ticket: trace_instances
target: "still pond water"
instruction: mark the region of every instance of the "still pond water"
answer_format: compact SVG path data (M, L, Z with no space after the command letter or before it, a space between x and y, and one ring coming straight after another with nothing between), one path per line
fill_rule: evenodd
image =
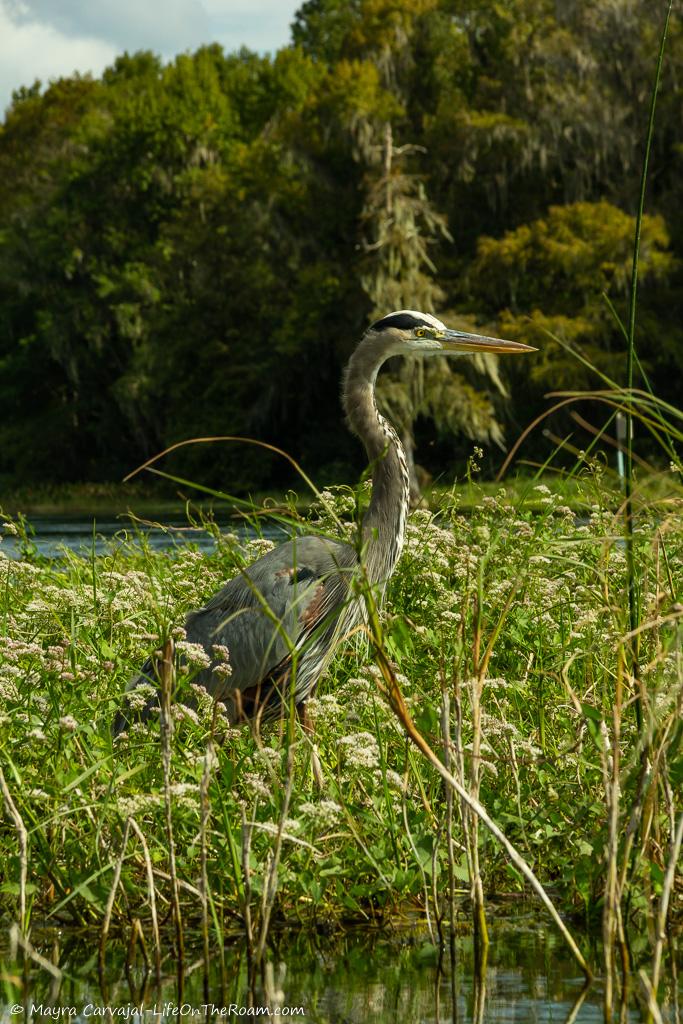
M97 937L88 945L83 939L57 932L36 943L41 954L63 970L61 982L39 968L31 967L22 985L20 968L5 971L4 1001L0 995L0 1020L9 1022L54 1020L61 1009L60 1020L127 1020L152 1024L182 1020L211 1021L253 1019L259 1006L261 1018L277 1016L322 1024L466 1024L472 1022L543 1024L603 1022L602 989L598 981L588 988L565 947L549 926L538 923L538 913L518 910L513 919L493 919L488 960L477 984L472 940L468 927L455 940L453 958L448 948L441 959L422 927L388 934L376 930L352 931L334 939L312 932L274 937L268 969L250 989L244 945L238 940L226 946L222 973L215 949L208 978L204 974L201 952L188 953L183 989L179 994L173 961L167 959L160 988L137 967L126 973L122 967L123 951L109 945L110 962L103 987L97 981ZM682 1019L670 974L660 989L663 1020L672 1024ZM644 1020L635 1002L630 1007L616 1008L615 1019L624 1024ZM596 964L597 950L584 938L582 945Z
M163 515L161 523L141 522L132 523L127 516L104 515L95 517L82 515L64 516L29 516L28 522L32 531L31 540L40 555L51 558L58 558L63 555L65 548L82 555L102 554L123 541L146 542L154 550L166 549L191 542L201 550L212 551L216 542L206 530L189 526L186 517L180 512L175 515ZM231 519L221 523L221 529L246 537L254 536L254 529L244 520ZM12 535L3 537L0 551L11 558L21 558L21 541ZM264 536L285 539L287 533L267 522L262 532Z

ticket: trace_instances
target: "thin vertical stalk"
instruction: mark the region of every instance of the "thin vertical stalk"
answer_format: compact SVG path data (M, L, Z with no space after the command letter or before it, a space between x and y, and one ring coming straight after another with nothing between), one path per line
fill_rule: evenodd
M114 874L105 910L100 936L98 955L98 965L101 979L104 977L104 968L106 944L115 900L118 887L130 829L130 819L127 818L120 853L115 863Z
M448 866L448 889L449 923L452 935L454 931L456 910L455 899L455 862L453 832L453 793L450 786L446 786L446 831ZM449 694L444 684L442 691L442 733L444 748L444 764L447 770L451 771L450 701Z
M271 860L264 885L261 918L259 924L259 939L256 951L255 960L257 964L262 961L270 925L270 922L278 887L278 875L282 846L283 833L289 809L293 787L294 769L294 744L290 743L287 751L286 778L283 800L277 834Z
M174 678L174 641L168 638L162 649L159 667L159 677L161 696L161 708L160 723L167 837L169 856L169 871L171 882L173 917L176 936L178 975L180 983L183 977L184 941L177 870L172 814L171 767L173 723L171 713L171 700Z
M632 395L635 357L635 334L640 243L644 210L649 161L653 138L655 113L666 41L673 1L669 0L660 45L649 111L648 127L642 167L638 208L636 218L629 307L627 348L626 387L630 397L627 409L626 442L624 521L628 583L629 620L631 635L629 650L630 669L636 691L635 710L638 729L642 728L643 707L639 660L638 608L633 537L633 422Z
M251 911L251 870L250 865L251 843L253 824L247 820L245 805L241 804L242 868L242 917L246 934L248 959L250 963L253 955L253 925Z
M424 895L425 913L427 928L433 946L437 944L436 938L432 924L432 916L430 910L430 897L429 886L424 868L410 828L408 819L406 798L404 793L402 806L405 835L411 848L416 863L421 876Z
M655 996L651 983L644 969L639 970L639 977L646 999L648 1014L647 1020L656 1024L664 1024Z
M202 925L203 952L204 958L204 995L207 1002L209 995L209 973L210 955L209 932L209 892L208 869L208 848L207 835L211 811L209 792L212 768L215 760L215 755L212 739L209 739L206 747L202 777L200 787L200 805L201 809L200 832L201 858Z
M670 899L676 870L679 860L683 838L683 812L679 817L675 833L671 837L671 848L658 909L656 937L653 959L652 982L653 999L656 1000L660 977L663 947L666 936L666 924Z
M611 1021L614 1003L614 969L615 965L614 950L618 926L621 893L618 886L618 846L620 778L620 740L623 658L621 646L617 655L618 660L615 703L613 714L611 751L608 731L606 727L602 731L603 747L601 754L606 804L608 812L608 841L606 855L607 865L603 912L603 942L605 966L604 1011L605 1021Z
M138 944L141 950L145 966L145 974L149 971L150 965L150 961L145 938L139 917L135 917L132 923L125 966L127 975L134 964L135 951Z
M488 951L488 942L481 947L475 958L475 962L473 982L473 995L472 1024L484 1024L485 1020L486 1004L486 987Z
M477 597L475 608L475 618L473 652L473 675L469 683L472 715L472 745L470 771L470 791L473 797L479 799L481 770L481 700L484 684L486 667L481 660L481 640L482 636L481 603ZM470 818L471 872L470 878L475 944L475 955L479 961L483 949L488 946L489 942L485 911L485 904L479 856L479 823L477 815L470 809L466 812Z
M130 825L142 845L147 877L154 944L155 966L155 972L158 984L161 979L161 949L159 927L156 903L156 894L152 864L149 849L145 837L135 819L131 817L129 819Z
M14 802L1 767L0 768L0 788L2 792L6 809L13 822L18 837L20 874L19 886L20 904L20 914L19 927L23 934L26 928L26 899L28 864L28 834L22 818Z

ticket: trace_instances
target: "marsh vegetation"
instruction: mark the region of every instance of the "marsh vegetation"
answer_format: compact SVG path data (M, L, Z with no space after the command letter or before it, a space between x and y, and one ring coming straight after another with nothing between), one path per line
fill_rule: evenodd
M680 891L673 886L681 827L681 771L683 500L674 472L659 481L656 498L638 510L633 550L638 584L638 677L629 668L628 566L622 534L621 495L605 477L603 460L588 458L572 485L572 509L545 483L525 485L511 499L501 487L463 515L456 492L444 495L437 514L420 509L411 515L405 553L392 580L379 637L361 631L343 644L310 707L325 789L317 792L310 770L311 742L294 720L261 731L230 728L219 704L197 691L191 708L174 702L167 763L162 756L157 722L134 725L113 744L109 725L127 682L148 654L173 638L186 663L175 681L179 697L188 694L207 654L184 643L180 623L230 576L273 544L263 537L245 542L215 529L215 551L201 554L190 545L162 552L134 542L88 558L66 550L58 561L2 558L1 739L5 797L12 809L2 834L4 918L96 928L104 938L123 932L144 943L150 960L185 930L203 930L213 950L238 928L267 959L269 929L277 922L341 924L385 921L408 906L423 917L432 943L439 944L462 907L477 906L478 929L486 930L486 900L492 895L529 893L518 868L410 741L385 696L387 662L416 728L468 792L478 797L571 922L604 932L607 965L657 975L676 947L675 930L662 929L679 912ZM355 531L356 493L343 488L323 493L294 528ZM20 529L6 519L5 533Z

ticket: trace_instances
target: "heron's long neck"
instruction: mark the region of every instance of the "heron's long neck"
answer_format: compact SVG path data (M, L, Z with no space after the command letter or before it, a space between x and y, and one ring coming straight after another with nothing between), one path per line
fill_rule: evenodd
M375 400L375 379L385 356L365 350L362 344L351 357L345 376L343 399L349 427L363 441L372 469L372 495L370 504L363 521L363 541L366 554L366 568L372 582L384 583L391 574L402 549L409 506L409 474L405 452L394 429L378 411Z

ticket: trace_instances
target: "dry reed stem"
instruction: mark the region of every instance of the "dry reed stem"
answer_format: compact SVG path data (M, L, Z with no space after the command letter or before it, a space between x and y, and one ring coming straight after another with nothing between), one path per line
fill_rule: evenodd
M295 745L291 742L287 751L286 778L283 800L275 843L265 885L264 884L261 912L261 917L259 923L259 937L255 959L257 964L262 961L270 925L271 918L278 887L278 873L282 847L283 831L289 808L293 786Z
M405 795L402 801L402 810L405 833L414 858L421 876L422 884L424 892L426 921L430 939L433 945L436 945L430 909L429 887L425 871L416 846L414 842L407 815L407 805Z
M592 979L592 973L578 946L542 885L528 864L484 808L447 769L415 725L405 702L395 674L384 649L378 613L371 592L368 588L365 593L368 611L369 627L378 666L385 684L376 683L410 739L448 785L456 791L461 799L476 815L504 848L510 860L525 878L545 906L586 977Z
M454 682L454 696L456 723L455 746L456 755L453 774L458 780L464 789L466 785L465 779L464 748L462 738L462 726L463 722L462 705L459 682L456 678ZM472 848L471 837L471 816L465 803L461 798L460 803L460 812L468 874L470 881L474 875L474 867L471 852ZM447 786L447 792L451 788Z
M196 899L201 900L201 893L198 888L185 880L181 878L177 878L178 888L186 892ZM171 883L172 877L170 873L154 867L154 875L158 878Z
M576 999L569 1014L563 1024L575 1024L588 992L590 988L590 982L586 982L576 998Z
M653 999L656 1000L660 977L663 947L666 936L666 927L670 898L673 887L676 869L678 864L683 840L683 812L679 817L675 833L672 836L671 848L660 899L657 919L656 940L653 958L652 979L652 986Z
M632 847L639 832L642 816L645 796L652 782L652 774L646 761L641 768L636 796L632 805L628 823L625 832L625 840L622 850L621 867L616 885L616 895L615 900L619 919L621 915L619 908L626 885ZM574 654L564 665L561 672L561 678L578 716L583 716L583 711L581 704L568 679L568 671L576 657ZM623 928L623 923L619 920L618 924L624 974L628 973L628 954L625 948L625 938ZM605 764L602 760L603 774L603 781L607 778Z
M132 966L136 947L139 943L143 955L146 971L149 971L150 964L150 960L142 926L139 918L135 917L132 924L127 954L127 967Z
M469 687L472 712L472 748L470 774L470 792L475 799L479 798L481 779L481 749L482 741L481 706L487 672L496 642L510 609L519 585L516 580L512 585L482 655L481 651L483 634L480 601L475 597L474 630L472 655L473 673ZM470 810L464 813L470 820L467 841L470 847L468 858L476 940L486 946L489 942L488 931L485 913L485 902L479 855L479 832L477 816Z
M617 654L617 672L615 702L613 713L611 755L609 734L603 720L601 758L605 798L608 814L608 839L606 855L607 867L604 896L603 919L603 944L605 968L604 1009L606 1022L611 1020L614 995L614 946L618 927L621 893L618 884L618 851L620 772L620 734L623 668L624 664L623 651L620 645Z
M488 658L480 658L482 633L481 608L479 600L475 597L473 652L472 656L474 676L469 680L470 700L472 715L472 748L470 766L469 791L476 800L479 796L481 773L481 701ZM485 903L479 856L479 836L478 817L469 809L466 813L470 820L469 836L470 852L467 865L471 865L470 880L475 938L475 944L487 946L489 941L485 912Z
M453 793L451 787L445 786L446 802L446 833L448 862L449 910L449 921L451 930L454 930L456 909L455 902L455 856L453 834ZM444 764L447 770L450 771L451 758L450 717L450 696L444 685L442 691L442 705L441 724L444 749Z
M135 819L130 816L129 820L131 827L138 838L142 846L147 878L154 945L155 969L157 980L161 979L161 947L156 902L156 892L154 880L154 874L149 849L145 837Z
M174 680L174 643L172 639L168 639L163 646L158 667L160 690L160 723L167 841L168 845L173 914L176 937L178 969L181 976L184 957L184 941L177 870L172 814L171 773L171 742L173 731L173 724L171 714L171 699Z
M61 982L63 974L60 968L48 960L35 950L28 937L23 934L16 922L10 924L9 933L10 950L13 951L20 948L25 955L39 966L50 974L56 981Z
M642 968L638 973L640 982L645 994L648 1013L648 1021L654 1022L654 1024L664 1024L658 1004L650 980L645 972Z
M101 978L104 973L104 968L106 944L115 900L117 892L130 829L130 819L126 819L123 838L119 855L115 861L114 873L102 923L98 953L98 967Z
M18 839L19 847L20 879L20 914L19 927L23 933L26 927L26 895L28 868L28 834L22 818L13 800L1 766L0 767L0 788L2 792L6 809L14 824Z
M251 877L250 860L251 838L254 824L247 821L245 808L243 803L241 809L242 837L242 870L243 880L242 909L242 916L245 928L247 941L247 949L250 956L253 949L253 924L251 914Z
M207 833L211 810L209 798L209 789L212 768L215 760L213 743L210 738L206 747L202 777L200 785L200 802L201 810L200 833L201 861L202 922L202 930L204 961L205 985L205 997L208 1003L208 973L210 958L209 933L209 893L208 870L208 852Z
M487 963L489 951L489 943L482 943L479 949L475 949L474 982L474 993L472 1017L473 1024L485 1024Z
M437 862L441 828L440 827L434 838L431 860L431 895L438 938L438 947L441 948L444 940L443 931L443 902L439 895L438 886L438 867Z

